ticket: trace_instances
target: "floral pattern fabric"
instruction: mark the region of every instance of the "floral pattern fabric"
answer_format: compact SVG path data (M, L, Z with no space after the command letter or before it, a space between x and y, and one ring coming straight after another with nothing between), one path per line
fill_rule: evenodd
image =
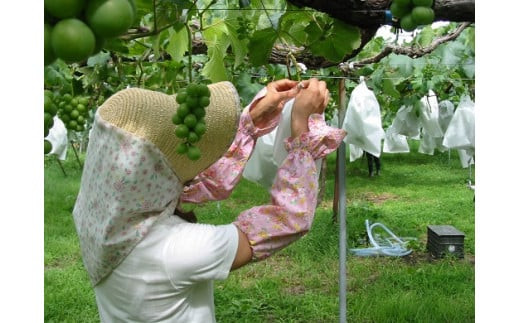
M318 175L315 160L323 158L337 148L346 134L344 130L328 127L325 123L322 115L314 114L309 119L309 131L295 138L286 138L285 143L288 155L278 170L271 191L271 204L254 207L241 213L234 223L248 237L253 253L253 260L257 261L267 257L287 246L302 236L310 230L313 220L317 202L318 186Z
M150 142L135 136L106 122L97 113L91 134L79 192L73 212L74 219L80 242L84 263L93 285L97 284L119 264L145 236L158 217L173 213L183 187L160 151Z
M314 216L314 211L317 203L318 181L315 161L324 157L336 149L346 134L344 130L327 126L322 115L314 114L309 117L309 132L303 134L297 138L287 138L286 147L289 153L286 159L279 169L271 191L271 204L255 207L241 213L234 223L238 228L246 234L252 247L254 260L263 259L293 242L303 235L310 229ZM222 200L227 198L240 179L246 163L253 150L256 138L273 130L279 122L279 118L272 121L266 129L256 129L248 113L249 105L241 116L239 130L231 147L221 159L197 176L191 185L185 188L181 198L181 202L200 203L212 200ZM266 91L261 91L252 102L262 97Z

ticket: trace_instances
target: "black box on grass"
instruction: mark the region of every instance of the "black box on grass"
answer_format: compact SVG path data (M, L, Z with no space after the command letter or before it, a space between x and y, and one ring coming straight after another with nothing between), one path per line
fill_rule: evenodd
M465 234L450 225L428 225L427 250L435 257L439 258L450 254L460 258L464 258L464 242Z

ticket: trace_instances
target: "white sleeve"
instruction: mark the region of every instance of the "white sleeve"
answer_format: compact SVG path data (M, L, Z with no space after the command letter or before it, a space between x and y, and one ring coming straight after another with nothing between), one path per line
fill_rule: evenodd
M238 230L235 225L231 224L225 225L215 225L184 223L176 226L164 248L163 255L165 269L173 286L177 288L185 287L201 281L216 280L222 280L228 277L230 270L238 248Z

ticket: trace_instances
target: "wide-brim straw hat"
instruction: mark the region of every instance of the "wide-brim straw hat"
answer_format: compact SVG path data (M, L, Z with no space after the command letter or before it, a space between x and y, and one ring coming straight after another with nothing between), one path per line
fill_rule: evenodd
M179 105L176 101L176 95L170 95L160 92L137 88L131 88L120 91L113 95L98 108L99 116L106 121L134 135L147 140L154 144L164 155L181 182L185 183L193 178L220 158L227 151L235 136L241 111L240 99L236 89L230 82L225 81L208 85L210 92L210 103L206 110L206 114L204 118L206 125L206 131L195 145L200 148L201 156L199 160L190 160L186 154L180 154L176 152L177 146L184 141L175 135L175 126L172 122L172 117L176 112Z

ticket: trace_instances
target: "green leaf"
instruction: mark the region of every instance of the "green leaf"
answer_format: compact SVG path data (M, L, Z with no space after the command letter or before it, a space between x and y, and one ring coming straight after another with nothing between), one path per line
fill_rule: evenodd
M348 54L359 47L361 43L361 36L359 28L346 24L338 20L335 20L330 31L330 36L324 37L310 46L311 51L318 56L322 56L332 62L339 62Z
M205 76L211 80L211 82L215 82L224 81L228 79L227 71L224 62L224 56L223 51L221 46L218 43L208 49L208 55L210 59L208 61L201 72L201 74Z
M323 35L323 31L318 25L315 21L312 21L305 27L304 31L306 32L307 36L307 43L311 44L319 40L322 35Z
M230 23L227 19L225 25L228 37L235 57L234 66L235 68L244 62L244 58L246 57L247 53L247 47L246 43L239 40L237 35L236 30Z
M264 29L255 31L251 38L248 46L249 54L250 61L253 66L259 66L265 64L268 60L271 53L272 48L277 37L276 31L272 28L268 28Z
M241 72L238 77L234 82L236 86L243 103L248 104L254 97L264 86L261 84L253 82L251 76L249 72Z
M185 28L183 28L177 31L174 29L170 31L170 36L168 45L165 49L167 53L171 56L172 60L177 61L177 62L181 61L187 51L189 51L189 43L188 34Z
M210 60L205 65L201 73L213 82L223 81L229 79L226 71L226 67L224 63L224 59L227 49L230 45L230 41L227 35L227 28L225 23L222 20L220 23L216 23L204 30L202 34L205 42L208 48L207 54Z
M299 46L303 45L307 43L309 33L305 30L307 26L312 22L311 17L307 12L292 11L288 11L282 16L280 24L280 31L285 34L289 35L288 40L294 43Z
M475 65L474 58L470 57L472 58L468 58L465 62L463 62L462 68L464 73L468 78L473 79L475 76Z
M102 51L97 54L88 58L87 63L88 66L102 65L106 65L106 64L110 58L110 54L111 53Z
M124 54L128 54L129 52L126 42L121 40L117 38L110 38L112 39L107 39L103 47L105 49L109 51L116 52Z
M399 72L402 77L406 78L412 75L414 71L413 66L413 59L405 55L400 55L390 54L388 57L388 62L389 66Z
M183 19L189 20L197 11L194 10L183 12L184 9L188 9L194 7L192 3L188 0L155 0L156 12L157 16L155 17L158 28L175 23Z
M451 42L444 44L445 45L441 50L441 63L445 65L454 65L458 64L463 56L466 49L464 45L459 42Z
M424 27L416 38L417 43L421 46L425 47L431 44L431 43L435 37L435 35L431 26L432 25L428 25Z
M397 99L400 98L400 94L396 89L392 80L388 79L384 79L383 82L383 90L385 94L392 97Z

